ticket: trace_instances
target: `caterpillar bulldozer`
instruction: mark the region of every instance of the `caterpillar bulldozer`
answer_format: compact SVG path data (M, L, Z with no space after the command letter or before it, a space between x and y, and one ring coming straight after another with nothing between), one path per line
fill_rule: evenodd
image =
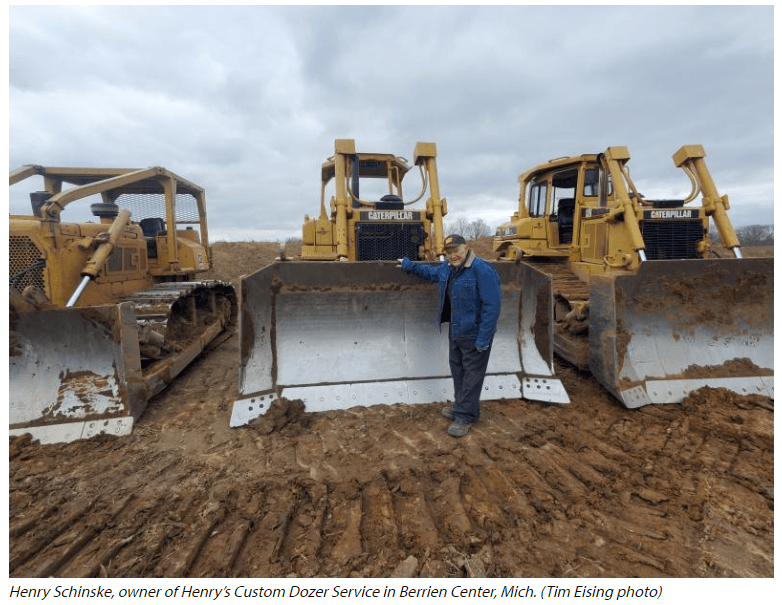
M440 196L435 143L417 143L411 167L405 158L385 153L357 153L353 139L336 139L334 155L322 164L320 217L304 219L301 258L278 262L242 278L240 289L239 335L240 341L240 398L234 403L230 426L242 426L261 416L280 398L302 400L307 412L382 404L444 402L452 398L453 389L448 364L447 330L440 330L435 318L438 306L436 286L405 274L393 265L401 257L430 262L443 257L443 218L447 213L446 200ZM502 282L502 312L484 387L484 399L523 397L566 404L568 396L553 370L553 346L546 326L553 313L550 278L532 267L494 263ZM419 168L421 185L413 184L414 195L406 199L402 184L414 165ZM327 212L327 190L334 189ZM426 198L422 207L413 205Z
M213 341L233 328L239 308L232 285L217 281L195 281L194 276L210 268L204 189L163 168L127 169L61 168L27 165L9 173L12 187L31 177L43 177L43 189L30 192L31 214L9 216L9 329L10 435L30 434L42 443L68 442L100 434L127 435L143 412L150 398L161 391ZM74 216L81 211L84 222L65 222L63 215Z
M394 260L403 257L420 260L433 260L443 253L443 218L447 213L447 201L440 196L436 159L436 147L434 143L418 142L414 150L413 165L418 167L421 178L421 189L413 198L407 201L403 199L403 180L412 168L405 158L386 153L356 153L354 139L336 139L335 154L323 163L321 173L321 202L319 219L304 218L301 260L332 260L361 261ZM377 201L363 199L363 186L372 182L380 184ZM329 215L326 208L327 189L333 180L335 195L331 197ZM424 208L414 207L429 192Z
M552 276L555 314L550 326L555 353L581 369L589 371L629 409L649 404L679 403L692 391L704 386L723 387L741 394L761 393L773 398L773 258L743 258L741 246L728 216L729 197L719 194L705 161L706 153L701 145L684 145L672 155L675 166L683 170L691 182L690 194L680 199L647 200L635 187L628 168L630 157L627 147L609 147L605 152L554 159L520 174L519 211L497 229L492 248L500 259L531 265ZM717 258L710 236L710 220L733 258Z

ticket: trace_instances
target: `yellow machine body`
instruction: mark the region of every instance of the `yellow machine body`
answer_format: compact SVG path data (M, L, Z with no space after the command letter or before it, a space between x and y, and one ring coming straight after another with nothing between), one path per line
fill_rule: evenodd
M610 147L603 153L559 158L521 173L518 211L496 231L493 246L499 258L532 264L554 276L555 316L552 328L556 353L583 369L588 369L628 407L681 401L690 391L705 385L725 387L743 393L773 394L773 259L745 259L728 214L728 197L719 194L705 162L706 153L701 145L686 145L673 154L674 164L685 172L692 185L690 193L681 199L647 200L636 188L627 169L630 156L627 147ZM723 244L735 258L714 258L710 229L712 221Z
M33 176L43 177L43 189L30 193L32 214L9 217L9 249L11 434L29 433L43 442L69 441L101 433L126 434L143 411L149 398L166 386L212 340L236 321L236 296L230 284L193 281L195 275L210 268L204 190L165 169L104 169L25 166L9 174L11 187ZM67 207L83 206L91 201L93 221L67 222L62 219Z
M320 215L316 220L305 216L302 233L302 260L392 260L403 257L421 260L432 260L442 254L443 238L443 218L447 213L447 202L440 194L436 157L436 144L429 142L419 142L415 147L412 166L405 158L386 153L356 153L354 139L336 139L335 152L322 166ZM416 189L410 198L406 198L403 185L410 185L410 178L404 180L414 167L418 168L421 186L420 191ZM380 185L377 199L364 199L364 188L370 181ZM334 191L327 205L326 198L333 184Z

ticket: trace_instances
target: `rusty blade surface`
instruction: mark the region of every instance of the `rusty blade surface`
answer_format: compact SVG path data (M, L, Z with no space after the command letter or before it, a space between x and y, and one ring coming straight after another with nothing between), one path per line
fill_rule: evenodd
M691 391L705 386L724 387L742 394L759 393L773 397L773 258L662 261L644 262L636 275L594 279L590 296L590 369L599 381L630 408L652 403L679 403Z
M135 320L127 305L110 305L90 308L51 309L11 314L10 326L9 385L10 399L9 422L11 434L29 433L43 442L70 441L100 433L125 434L132 429L133 385L138 384L140 373Z

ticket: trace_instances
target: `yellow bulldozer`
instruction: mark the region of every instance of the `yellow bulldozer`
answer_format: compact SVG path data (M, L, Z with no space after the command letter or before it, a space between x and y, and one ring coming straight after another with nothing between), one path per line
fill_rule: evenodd
M680 199L647 200L636 188L629 173L630 155L626 147L610 147L603 153L557 158L520 174L519 210L497 230L493 246L499 258L538 268L553 278L554 316L550 326L556 354L580 368L591 372L610 392L631 409L651 403L679 403L691 392L704 386L723 387L741 394L759 393L773 397L773 258L743 258L740 243L728 217L729 200L718 192L705 161L706 153L701 145L684 145L672 156L676 166L684 171L692 184L689 195ZM712 220L722 244L734 258L716 258L709 234Z
M418 166L422 183L408 200L403 189L404 177L414 171L404 158L385 153L357 153L352 139L336 139L334 155L321 165L321 211L318 219L304 218L301 258L275 263L241 279L239 324L240 352L240 398L234 403L230 426L241 426L266 413L278 398L303 400L306 412L382 404L444 402L453 396L448 359L447 330L439 330L435 317L438 305L436 286L400 272L393 264L402 257L432 262L443 254L443 218L447 212L446 200L440 196L435 143L417 143L412 166ZM553 314L550 278L531 267L494 262L502 280L502 311L484 386L484 400L522 397L567 404L568 396L553 370L553 347L546 327ZM335 191L326 210L327 190L333 183ZM413 205L425 199L420 208Z
M304 218L301 260L346 260L350 261L393 260L403 257L420 260L433 260L443 253L443 218L447 213L447 201L440 196L435 143L417 142L413 157L413 165L419 168L422 189L410 200L403 199L403 180L412 168L405 158L386 153L356 153L354 139L336 139L335 154L323 163L321 173L321 203L319 219ZM373 183L380 185L375 188L378 199L368 200L363 198L365 185ZM332 181L336 192L330 199L330 214L327 214L326 201L327 190ZM422 208L414 207L428 192L429 196Z
M151 398L163 389L215 339L233 328L239 308L232 285L217 281L194 281L194 276L210 268L204 189L163 168L127 169L64 168L29 165L10 172L10 185L16 190L29 177L42 177L44 187L30 193L31 214L9 216L10 435L28 434L43 443L67 442L100 434L127 435ZM82 222L67 222L61 218L78 214Z

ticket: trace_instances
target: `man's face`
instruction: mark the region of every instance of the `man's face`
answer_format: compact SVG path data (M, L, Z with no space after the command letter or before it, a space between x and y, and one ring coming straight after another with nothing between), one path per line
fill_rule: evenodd
M449 247L444 250L447 259L451 266L455 267L459 267L465 262L469 249L466 244L461 244L454 247Z

